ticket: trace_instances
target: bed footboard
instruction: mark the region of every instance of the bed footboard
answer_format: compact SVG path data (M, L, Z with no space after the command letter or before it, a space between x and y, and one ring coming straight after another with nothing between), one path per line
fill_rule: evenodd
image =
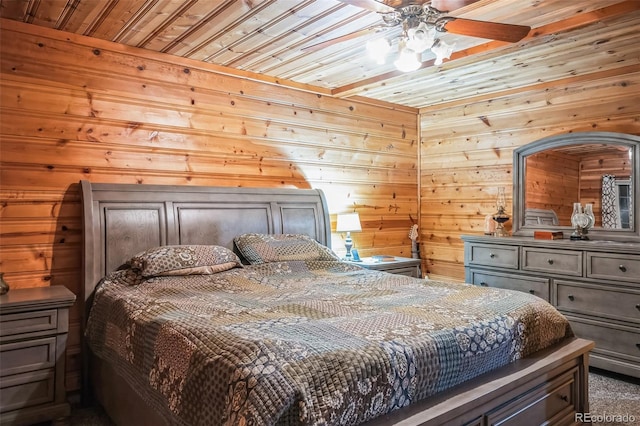
M576 414L589 412L588 395L588 354L595 344L583 339L572 339L475 379L421 402L409 406L366 423L367 426L386 426L390 424L405 425L442 425L529 424L541 424L548 420L551 424L576 424ZM133 389L112 367L98 359L92 358L91 379L93 394L116 424L159 425L167 424L167 419L147 403L140 390Z
M486 374L433 397L367 423L367 426L398 425L479 425L496 424L507 425L542 424L547 421L551 424L576 424L576 414L588 412L588 361L589 351L595 346L592 341L576 338L540 352L495 371Z

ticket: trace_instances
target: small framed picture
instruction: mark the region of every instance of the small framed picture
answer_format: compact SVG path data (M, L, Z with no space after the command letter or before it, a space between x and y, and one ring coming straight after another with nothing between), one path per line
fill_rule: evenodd
M361 261L358 251L356 249L352 249L351 251L352 257L352 261L359 262Z

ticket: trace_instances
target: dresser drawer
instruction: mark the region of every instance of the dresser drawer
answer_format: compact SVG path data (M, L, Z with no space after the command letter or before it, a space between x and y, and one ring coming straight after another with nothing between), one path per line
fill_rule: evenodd
M55 308L48 310L44 310L11 314L5 314L0 316L0 336L4 337L14 335L37 332L52 331L57 330L57 318L58 312Z
M21 341L3 344L0 345L0 376L4 376L54 367L56 362L56 337L45 338Z
M592 278L609 279L631 282L640 285L640 255L633 255L629 254L625 255L607 253L587 252L587 276Z
M582 338L595 341L597 346L592 351L607 356L612 356L625 359L631 361L637 365L640 364L640 328L624 326L614 324L600 323L594 320L579 318L571 316L567 316L571 323L572 328L576 336Z
M0 412L4 413L10 411L39 405L53 402L55 393L54 385L55 383L55 375L53 369L15 375L3 378L0 387Z
M531 277L479 270L471 269L471 283L476 285L514 290L530 293L549 301L549 288L550 280L545 278Z
M473 243L467 247L468 251L467 259L469 264L514 269L518 269L519 248L515 246L494 244L496 245L489 245L477 244Z
M550 250L542 248L526 247L522 247L522 270L576 276L582 276L582 271L583 257L581 251L563 250Z
M587 314L640 323L640 290L624 289L608 286L601 286L558 280L554 280L554 284L556 305L559 309L572 312Z

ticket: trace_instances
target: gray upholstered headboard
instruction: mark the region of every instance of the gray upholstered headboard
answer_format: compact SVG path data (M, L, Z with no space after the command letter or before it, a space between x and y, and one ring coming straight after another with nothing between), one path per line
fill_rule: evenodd
M97 184L84 180L80 182L83 202L83 224L84 244L83 255L84 303L90 298L99 280L107 273L116 269L132 256L141 251L155 246L179 244L202 244L219 245L233 249L233 237L246 232L267 233L296 233L307 234L326 246L330 246L331 238L330 221L325 198L321 190L301 189L173 186L134 184Z

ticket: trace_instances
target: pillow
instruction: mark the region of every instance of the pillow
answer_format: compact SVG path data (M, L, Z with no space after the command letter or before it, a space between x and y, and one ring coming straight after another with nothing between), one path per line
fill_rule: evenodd
M306 261L317 260L339 260L338 256L329 248L322 245L312 238L306 235L300 234L266 234L248 233L235 237L234 241L238 249L242 255L249 263L254 264L282 261L287 261L302 260Z
M203 274L212 274L228 270L237 266L243 267L237 255L225 247L212 245L167 245L146 250L136 255L128 262L132 269L146 277Z

